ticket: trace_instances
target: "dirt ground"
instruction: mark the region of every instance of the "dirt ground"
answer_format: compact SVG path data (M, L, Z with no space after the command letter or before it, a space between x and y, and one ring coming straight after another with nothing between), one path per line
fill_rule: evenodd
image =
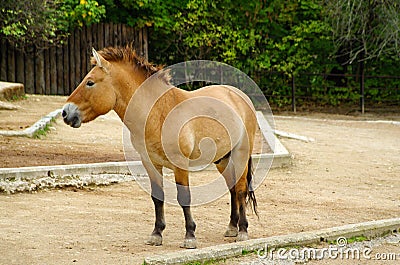
M249 233L251 238L265 237L318 229L354 223L400 216L400 126L386 123L370 123L363 121L388 118L372 116L355 117L319 114L309 114L295 117L282 116L275 117L277 129L315 138L315 142L308 143L290 139L281 140L294 156L292 167L271 170L264 182L256 191L260 215L249 214ZM153 207L150 197L134 182L104 187L93 187L83 190L69 189L42 191L30 194L0 195L0 264L141 264L145 256L180 250L179 246L184 236L184 223L181 208L168 204L165 208L167 225L164 235L164 246L152 247L143 244L153 227ZM123 160L122 134L120 121L113 115L107 115L78 129L69 128L59 119L44 139L31 139L0 136L0 167L9 167L33 165L62 164L113 161ZM229 199L226 195L216 201L192 209L197 225L198 248L234 241L222 236L229 219ZM25 128L42 116L64 105L65 97L43 97L29 96L28 100L16 102L24 108L17 111L0 111L0 130ZM193 177L213 177L206 173L193 173ZM400 120L400 116L392 115L390 119Z
M0 136L0 167L13 167L84 163L97 162L124 161L124 157L122 141L122 124L116 115L108 115L100 117L95 123L88 123L79 130L76 130L64 124L61 118L57 119L44 139L35 139L16 137L4 137ZM29 95L26 100L11 102L15 105L21 108L17 110L0 110L0 130L19 130L27 128L44 116L57 109L62 108L65 103L67 97Z

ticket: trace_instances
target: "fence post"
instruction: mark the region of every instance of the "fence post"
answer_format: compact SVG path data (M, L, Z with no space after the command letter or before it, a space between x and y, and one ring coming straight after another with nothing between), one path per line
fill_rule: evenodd
M296 104L295 89L295 76L293 72L292 75L292 83L291 81L292 85L291 83L292 93L292 110L295 114L296 112Z
M365 74L364 61L360 61L360 105L361 113L364 114L365 110Z
M2 81L6 81L7 79L7 43L5 40L1 39L0 40L0 48L1 46L0 53L0 58L1 56L0 63L0 80Z

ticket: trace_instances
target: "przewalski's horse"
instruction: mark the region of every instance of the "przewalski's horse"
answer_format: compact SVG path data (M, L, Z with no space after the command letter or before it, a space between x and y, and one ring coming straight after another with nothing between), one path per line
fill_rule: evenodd
M131 47L115 48L110 47L97 52L93 48L92 69L69 97L63 109L62 115L65 123L77 129L83 123L89 122L113 109L130 130L133 145L141 156L143 164L147 171L150 179L152 198L155 208L155 226L147 243L148 245L162 245L162 233L166 226L164 218L164 195L162 175L162 167L173 169L177 190L177 199L183 210L185 221L186 233L183 247L196 249L195 226L190 209L191 197L189 186L189 167L185 160L190 161L195 160L202 156L201 141L206 138L212 140L215 148L207 161L215 163L218 170L224 177L231 194L231 210L230 221L225 236L234 237L239 241L248 240L246 210L247 203L251 202L256 213L256 200L252 188L251 155L257 123L254 108L249 98L240 90L231 86L213 85L189 92L170 85L168 72L161 74L151 82L145 82L151 75L155 76L161 69L138 57ZM189 109L213 113L211 119L205 113L187 119L178 131L163 133L164 125L170 112L177 109L180 104L189 102ZM169 145L165 135L176 135L178 145ZM154 96L159 86L168 86L167 92ZM173 161L175 154L181 159L179 163ZM172 156L165 151L174 147ZM151 110L146 113L143 109L148 109L151 103ZM219 124L219 119L229 124ZM201 106L195 103L201 101ZM144 88L140 90L143 83ZM140 145L141 140L144 144Z

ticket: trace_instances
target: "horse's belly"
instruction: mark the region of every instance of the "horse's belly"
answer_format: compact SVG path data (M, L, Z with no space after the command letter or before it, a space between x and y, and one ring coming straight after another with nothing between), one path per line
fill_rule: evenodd
M209 164L221 158L231 151L236 144L239 140L240 136L240 129L234 127L234 131L231 131L227 125L213 119L207 118L202 117L192 121L191 127L191 131L193 135L194 141L193 147L189 157L192 161L197 159L198 163Z

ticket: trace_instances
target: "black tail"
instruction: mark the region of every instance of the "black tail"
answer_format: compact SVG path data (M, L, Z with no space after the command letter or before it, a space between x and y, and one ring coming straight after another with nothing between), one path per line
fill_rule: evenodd
M248 161L248 170L247 175L248 193L248 199L247 203L251 203L249 204L252 205L252 209L253 209L255 214L258 216L257 205L257 201L255 195L254 190L252 186L252 174L253 176L252 167L252 158L251 155Z

